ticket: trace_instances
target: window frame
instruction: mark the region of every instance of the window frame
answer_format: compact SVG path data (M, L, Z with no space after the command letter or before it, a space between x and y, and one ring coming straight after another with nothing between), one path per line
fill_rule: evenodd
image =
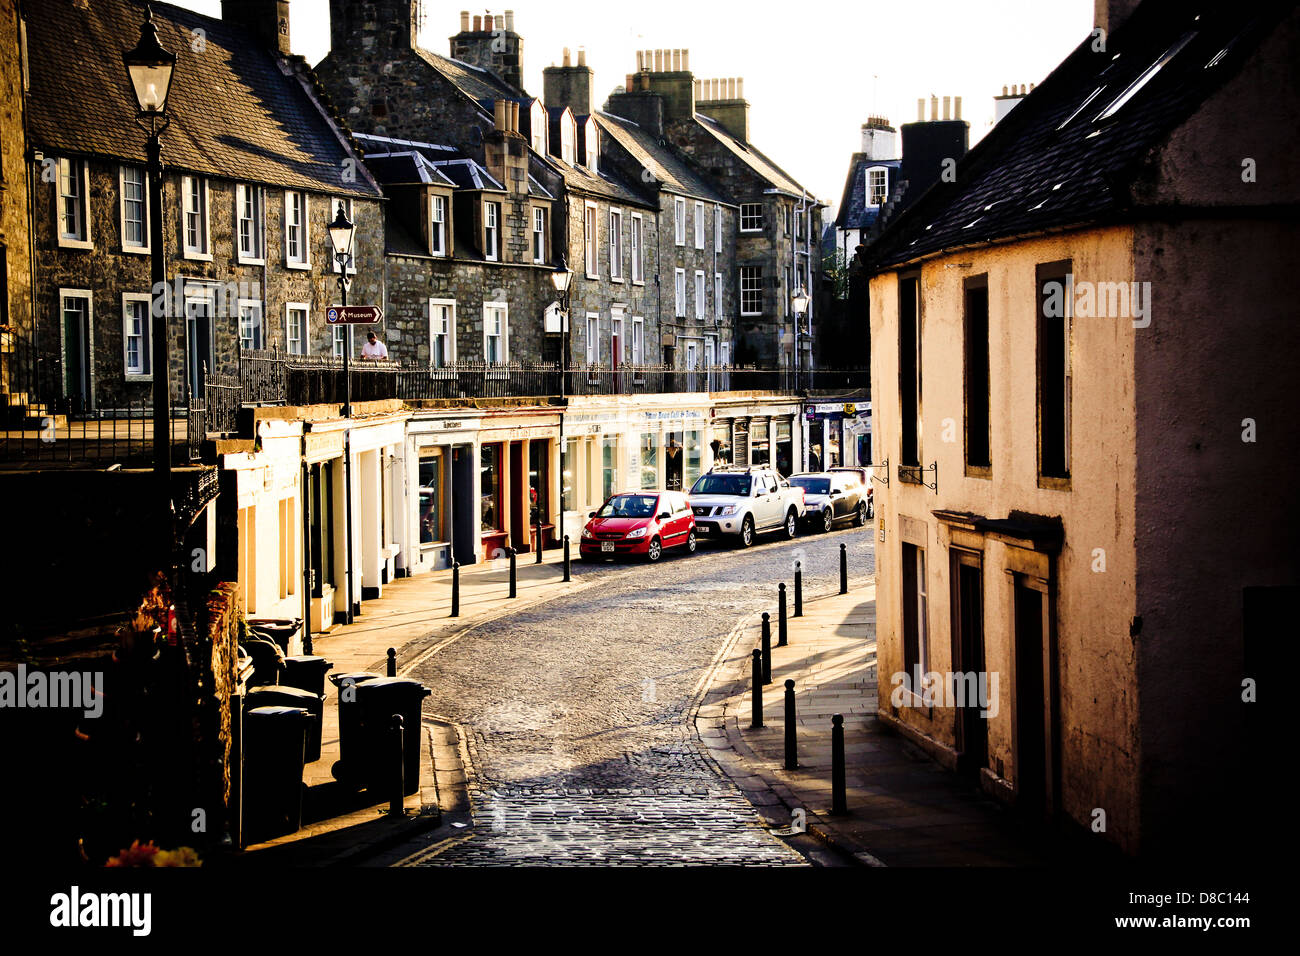
M608 220L608 243L610 262L610 281L622 283L624 279L622 268L623 250L623 237L622 233L623 217L623 210L611 207L609 211Z
M311 270L310 246L310 201L307 192L299 190L285 190L283 195L284 211L284 259L286 268L297 270ZM293 258L290 253L290 230L296 226L301 232L298 242L301 252L301 258ZM300 220L296 224L291 222L290 215L292 200L296 196L301 198Z
M1036 472L1038 488L1067 491L1071 489L1072 399L1073 292L1073 261L1067 259L1038 264L1035 271L1035 362L1036 426ZM1063 417L1061 438L1063 467L1059 475L1044 471L1044 438L1045 396L1043 379L1045 315L1043 289L1046 283L1060 279L1063 284L1062 295L1064 315L1060 317L1062 337L1061 347L1063 364L1061 401Z
M644 255L644 223L643 214L633 211L630 215L630 238L631 280L634 285L645 285Z
M600 362L600 352L599 313L593 312L586 312L585 333L586 337L585 346L585 357L588 368L598 366Z
M430 191L429 200L429 247L430 255L437 258L449 258L451 253L449 239L451 234L450 225L450 197L442 193ZM442 219L436 218L441 206Z
M94 318L94 297L92 289L82 288L60 287L57 289L60 350L60 358L67 355L66 324L64 318L65 300L70 298L84 300L86 305L87 345L86 368L89 390L87 406L94 409L97 403L95 399L97 382ZM60 383L63 397L70 397L67 364L61 361Z
M482 203L482 239L483 259L490 262L500 262L502 251L502 203L498 200L483 198ZM492 241L489 246L489 237Z
M454 364L456 360L456 339L457 301L452 298L443 298L431 297L428 302L429 346L429 363L431 367L439 368ZM434 318L436 308L448 308L446 331L441 333L435 331ZM446 338L447 342L446 354L441 365L435 361L437 339L440 335ZM486 350L484 354L486 362Z
M121 302L123 361L123 377L126 382L149 382L153 381L152 366L152 309L153 297L147 293L138 293L124 292L121 296ZM128 304L144 304L145 308L141 334L141 367L148 371L132 370L129 361L128 341L129 337L126 326L128 319Z
M210 211L210 181L205 177L186 174L181 177L180 227L182 259L212 262L213 258L211 244ZM197 183L199 188L198 198L200 208L193 213L198 217L201 233L201 245L191 246L188 239L189 232L187 218L191 213L188 207L191 185Z
M762 233L765 228L765 218L762 202L755 203L740 203L739 230L742 233ZM757 226L745 226L747 218L752 222L757 217ZM751 214L747 215L746 209L758 209L757 216Z
M631 353L633 366L644 366L644 337L645 321L643 316L631 316Z
M330 200L328 215L331 222L336 214L338 203L345 203L345 213L350 222L357 224L358 220L354 210L354 205L352 197L332 196ZM341 271L333 250L327 230L325 230L324 240L327 245L326 253L333 274L338 275ZM347 268L347 275L355 275L357 271L355 251L357 238L353 238L353 253L349 257Z
M714 313L715 320L720 323L723 319L724 279L722 272L714 272L714 302L715 306Z
M295 355L310 355L310 304L306 302L287 301L285 305L285 327L284 350L286 354ZM303 314L303 322L300 341L301 351L295 352L292 348L292 339L290 333L292 328L291 313L299 309Z
M340 325L331 325L331 341L330 345L332 357L341 358L346 354L348 343L348 338L347 331L350 326Z
M89 161L60 156L56 162L57 172L53 186L55 194L54 216L57 245L61 248L94 249L89 203ZM80 230L74 235L66 235L63 230L65 199L71 195L64 192L64 180L79 182L79 192L76 196ZM68 172L65 177L65 165ZM74 169L78 175L73 175Z
M696 300L694 310L694 318L701 322L705 320L707 315L706 303L707 288L704 270L694 270L694 289Z
M963 461L966 476L991 480L993 474L992 437L991 359L989 281L988 273L967 278L963 284L963 360L962 364L963 416ZM981 424L981 415L984 434L982 449L986 452L981 461L974 460L972 440L972 428ZM983 337L979 336L978 322L973 325L974 316L971 307L972 294L983 293ZM982 383L983 387L982 405L975 406L982 410L972 418L973 397L978 401L979 397L972 391ZM972 378L973 361L982 358L983 362L982 378L978 375ZM979 344L982 340L982 352Z
M237 334L240 350L247 348L254 350L263 350L267 349L264 305L261 299L241 298L236 302ZM249 306L256 307L260 344L249 346L244 345L243 325L244 321L244 309ZM215 343L216 331L214 326L212 337Z
M549 236L547 227L548 211L545 206L537 205L531 206L530 227L532 261L536 264L543 264L549 261Z
M686 318L686 283L685 279L686 269L678 267L674 271L674 318Z
M741 316L760 316L764 313L762 307L763 303L763 267L759 265L741 265L738 269L738 278ZM758 310L746 310L746 297L747 291L757 295L758 303ZM746 290L746 272L757 273L752 277L754 282L752 289Z
M119 232L122 254L148 254L150 250L151 235L150 222L151 209L149 200L150 180L148 172L142 167L120 163L118 171L119 203ZM140 172L140 177L142 217L141 221L142 239L141 244L130 244L127 240L127 218L126 175L128 170Z
M714 203L714 251L720 254L723 250L722 219L722 208L720 204Z
M584 265L586 277L594 279L599 279L599 271L598 250L599 246L598 227L599 219L597 202L590 200L584 200L583 212L584 220Z
M873 206L880 206L885 204L888 200L889 176L889 168L883 165L868 167L865 171L864 193L866 205ZM872 175L879 172L883 179L883 185L879 201L873 201Z
M237 264L266 265L265 194L264 187L246 183L236 183L235 198L235 230L234 243ZM252 234L256 247L255 252L245 253L243 246L242 224L246 221L253 223ZM251 195L253 199L254 213L252 218L245 219L243 213L246 197Z
M508 303L504 301L488 301L483 303L483 354L485 364L494 360L488 359L488 339L496 336L490 336L488 322L489 310L500 310L501 314L500 341L500 357L494 361L499 364L503 364L509 361L509 310Z
M686 247L686 215L687 205L684 197L674 197L674 223L675 245L679 247Z
M898 282L898 374L900 431L899 436L899 480L907 480L905 469L920 469L923 458L923 400L922 393L923 381L922 368L923 316L920 272L900 275ZM910 320L911 332L911 346L906 342L904 315L905 288L911 288L914 301L914 318ZM914 364L911 381L904 383L906 364ZM914 357L911 363L905 362L905 348L914 348ZM906 413L914 401L915 411L909 424ZM919 472L913 475L916 482L920 481Z
M901 596L902 619L900 625L903 648L903 669L911 682L918 673L923 676L928 672L930 641L928 590L927 578L929 569L925 545L905 540L900 542ZM908 688L906 683L903 688L911 698L907 706L920 708L927 707L920 687Z
M695 201L694 206L694 213L695 219L694 223L695 247L698 250L705 250L706 227L704 210L706 205L701 201Z

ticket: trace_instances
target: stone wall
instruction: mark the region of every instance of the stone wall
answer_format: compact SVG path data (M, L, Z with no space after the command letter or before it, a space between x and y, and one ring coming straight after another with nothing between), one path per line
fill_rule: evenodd
M18 36L18 23L15 0L0 0L0 326L9 325L19 331L25 330L30 322L31 303L30 258L28 242L29 214L26 167L23 155L22 75ZM4 357L0 355L0 377L6 374ZM7 382L0 378L0 391L7 391Z
M231 792L232 725L231 697L237 691L238 583L222 582L210 594L199 622L201 639L198 648L204 659L195 662L204 665L198 676L199 703L198 720L198 758L200 775L199 788L212 826L224 818Z

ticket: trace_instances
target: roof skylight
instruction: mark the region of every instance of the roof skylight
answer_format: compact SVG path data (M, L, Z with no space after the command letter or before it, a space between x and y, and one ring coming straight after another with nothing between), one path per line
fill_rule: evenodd
M1177 41L1135 80L1095 119L1098 123L1112 118L1157 75L1162 68L1198 34L1194 30L1186 33Z

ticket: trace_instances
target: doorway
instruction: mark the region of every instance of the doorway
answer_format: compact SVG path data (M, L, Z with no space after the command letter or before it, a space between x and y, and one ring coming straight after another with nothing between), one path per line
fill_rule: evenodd
M201 298L187 299L185 304L186 318L186 368L188 395L192 399L203 394L206 374L214 370L215 354L212 333L212 300L205 296Z
M977 702L967 699L959 701L958 738L958 773L977 782L982 769L987 766L988 752L987 717L980 714L984 704L989 712L996 712L997 702L992 699L996 688L988 681L985 665L984 643L982 558L980 553L953 548L951 580L955 671L962 675L975 674L975 681L965 680L962 687L978 687L982 678L989 697Z
M1054 668L1048 617L1048 597L1045 581L1014 573L1013 598L1015 689L1015 780L1018 806L1029 817L1042 821L1051 815L1056 794L1053 784L1056 743L1052 698Z
M670 490L681 490L683 481L682 432L669 432L665 451L665 462L664 466L665 480L665 487Z
M63 295L61 302L61 332L63 348L64 378L64 393L68 400L70 411L75 414L83 413L93 407L91 360L90 297L80 295Z

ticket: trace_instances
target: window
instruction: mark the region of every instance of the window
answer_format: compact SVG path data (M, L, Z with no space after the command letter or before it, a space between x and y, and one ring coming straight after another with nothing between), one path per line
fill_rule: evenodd
M430 200L430 251L433 256L444 257L448 255L447 231L447 197L440 195L431 195Z
M908 277L899 280L899 371L901 444L900 449L900 464L907 466L920 466L921 367L920 361L921 331L919 292L919 277Z
M501 517L499 480L501 469L502 443L482 444L480 452L480 504L481 532L490 533L500 530L503 523Z
M119 179L121 194L121 226L122 246L124 251L149 252L149 230L147 200L147 178L144 170L138 167L121 166Z
M456 361L455 316L456 305L455 300L434 298L429 300L430 336L430 363L436 367L443 367Z
M535 206L532 211L532 254L534 263L544 263L547 258L546 210Z
M874 206L878 206L884 203L887 197L887 181L888 173L886 168L881 167L867 170L867 203Z
M720 205L714 204L714 252L723 252L722 237L722 211Z
M87 165L83 160L59 159L57 186L59 196L57 209L60 246L89 248L91 244L87 199L89 189Z
M720 322L723 317L723 277L721 273L714 273L714 285L715 319Z
M694 312L695 318L702 321L706 315L706 291L705 272L697 270L694 275L694 291L695 295Z
M695 248L701 250L705 248L706 225L704 211L704 203L696 201L694 205Z
M685 317L686 313L686 287L685 270L678 267L675 271L675 316L680 317Z
M530 129L532 150L543 157L548 154L548 118L544 105L539 101L534 101L530 110Z
M793 291L793 287L791 281L791 269L788 265L783 267L782 276L782 299L784 306L785 316L790 317L793 313L793 305L792 301Z
M304 193L296 191L286 191L284 195L285 249L286 267L302 269L308 268L308 257L309 251L307 231L308 216L307 211L307 198Z
M236 191L238 246L237 261L244 262L263 263L265 259L265 249L263 191L261 187L238 184Z
M192 176L183 176L181 184L182 198L182 215L183 255L187 258L211 259L209 244L209 224L208 185L206 179Z
M308 317L309 307L307 303L291 302L286 304L286 353L304 356L308 352L309 330Z
M644 317L632 317L631 363L635 366L640 366L644 364Z
M740 287L741 315L758 315L762 313L762 266L741 266L740 271Z
M1191 31L1185 34L1118 96L1097 118L1098 122L1110 119L1147 84L1153 79L1164 66L1196 36L1196 31Z
M989 320L988 279L985 275L967 280L965 292L964 351L965 445L966 474L982 477L991 477L991 434Z
M422 546L443 540L447 537L443 531L444 519L443 500L443 454L441 448L419 448L418 476L419 480L419 539Z
M561 118L561 157L563 161L571 166L575 164L575 148L576 130L573 118L567 114Z
M611 210L609 217L609 238L610 272L611 279L621 281L623 277L622 268L623 239L622 234L622 212L618 210Z
M1070 448L1071 364L1070 347L1073 282L1070 261L1062 261L1037 267L1038 295L1037 372L1038 376L1038 469L1040 487L1067 487L1070 474Z
M786 235L790 235L792 231L792 212L791 207L782 205L784 232Z
M599 361L599 316L594 313L588 313L586 319L586 362L589 367L597 365Z
M684 246L686 242L686 199L677 196L674 200L675 244L678 246Z
M124 374L127 379L151 377L151 297L147 294L124 293L122 297L123 309Z
M763 208L761 203L745 203L741 205L740 224L740 231L745 232L761 231L764 227L763 216Z
M594 120L588 120L585 131L586 166L590 172L594 174L598 171L598 136Z
M254 300L239 300L238 306L240 349L260 349L264 348L262 306L261 302Z
M586 201L584 215L584 235L585 267L587 276L593 278L598 277L597 253L597 208L594 202Z
M501 205L497 202L485 202L483 207L484 211L484 258L490 261L498 261L500 257L500 215Z
M928 601L927 594L925 549L909 543L902 543L902 556L904 669L908 678L904 687L915 683L917 674L926 674L928 661ZM920 703L920 687L911 687L916 701Z
M644 283L643 240L643 220L640 214L633 213L631 219L631 276L634 283Z
M345 354L347 341L347 326L335 325L331 327L331 353L334 358L343 358Z
M722 341L719 346L719 361L722 366L728 366L730 362L730 342Z
M508 361L508 305L503 302L484 303L484 358L487 363L502 363Z

